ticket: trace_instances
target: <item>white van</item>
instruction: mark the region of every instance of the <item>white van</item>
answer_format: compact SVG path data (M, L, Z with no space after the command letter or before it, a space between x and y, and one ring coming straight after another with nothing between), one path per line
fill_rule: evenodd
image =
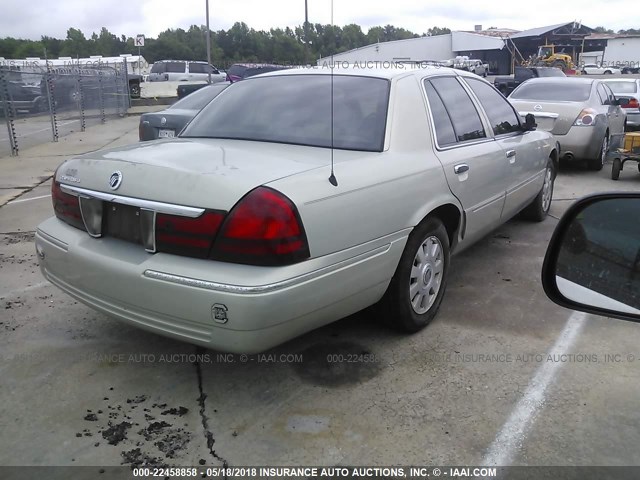
M154 63L151 69L147 80L151 82L162 81L207 81L209 73L211 71L211 82L214 83L225 80L226 74L220 71L214 66L201 61L167 60L163 60Z

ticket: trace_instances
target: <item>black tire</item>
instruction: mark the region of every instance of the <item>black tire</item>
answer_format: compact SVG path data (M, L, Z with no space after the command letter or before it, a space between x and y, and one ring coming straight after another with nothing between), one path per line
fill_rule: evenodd
M553 160L549 158L547 164L545 171L545 180L543 186L538 194L534 199L522 212L522 217L529 221L539 222L543 221L547 216L552 202L555 178L557 174Z
M612 71L608 70L607 70L603 73L606 75L611 75L612 73Z
M130 83L130 97L135 99L140 98L141 90L140 84L138 83Z
M612 171L611 173L611 177L614 181L619 179L620 172L622 169L622 163L621 159L617 158L616 157L613 161Z
M443 224L438 218L432 217L424 220L416 227L410 235L394 275L383 298L377 307L378 314L382 316L386 323L401 331L413 333L425 328L435 317L440 306L445 292L450 260L450 244L447 232ZM422 268L415 264L419 250L425 242L433 246L439 247L439 259L441 263L425 261ZM414 298L417 303L418 297L423 298L432 290L435 279L439 279L437 291L433 291L433 301L427 296L427 304L417 305L418 310L426 307L426 311L422 312L416 311L411 299L412 285L417 285L418 292ZM420 269L419 282L412 278L412 273L414 266ZM438 269L437 265L441 265L441 272L434 274Z
M587 163L589 169L595 171L599 171L603 168L605 161L608 149L609 143L609 136L608 132L604 136L601 146L599 154L596 158L589 159Z
M565 62L561 60L557 60L553 62L551 66L556 68L560 68L563 72L567 69L567 66Z

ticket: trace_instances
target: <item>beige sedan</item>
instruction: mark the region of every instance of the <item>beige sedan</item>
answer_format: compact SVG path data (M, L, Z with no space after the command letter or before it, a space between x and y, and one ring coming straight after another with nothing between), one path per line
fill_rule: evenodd
M521 121L516 111L490 83L468 72L433 67L416 70L290 70L261 75L231 85L197 115L178 137L90 153L64 162L56 171L52 191L55 216L37 226L36 247L44 276L67 293L100 312L151 331L207 347L232 352L258 352L375 304L392 325L409 333L422 329L434 318L445 294L451 254L468 246L524 209L529 219L544 220L551 202L558 152L553 136Z

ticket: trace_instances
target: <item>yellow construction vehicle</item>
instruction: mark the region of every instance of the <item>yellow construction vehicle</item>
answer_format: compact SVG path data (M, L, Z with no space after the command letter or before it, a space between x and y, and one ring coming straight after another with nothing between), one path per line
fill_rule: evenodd
M554 45L542 45L544 46L539 46L537 54L533 56L526 62L527 66L546 66L560 68L565 72L568 70L574 70L575 68L571 55L566 54L562 51L556 54Z

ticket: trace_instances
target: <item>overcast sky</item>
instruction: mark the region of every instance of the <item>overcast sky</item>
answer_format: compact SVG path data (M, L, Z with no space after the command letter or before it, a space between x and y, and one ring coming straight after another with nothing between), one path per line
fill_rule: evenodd
M603 26L615 30L640 27L638 0L529 0L429 0L422 2L413 0L333 0L333 20L336 25L358 23L365 31L372 26L389 24L422 33L432 26L448 27L454 30L473 30L475 24L520 30L577 20L590 27ZM104 26L117 35L135 36L138 32L154 38L162 30L205 23L205 0L0 0L0 37L11 36L21 38L39 39L42 34L65 39L67 27L80 28L87 37ZM257 30L267 30L273 27L294 27L304 22L304 0L210 0L210 21L212 30L227 29L235 22L242 21ZM308 0L310 23L331 24L331 0Z

